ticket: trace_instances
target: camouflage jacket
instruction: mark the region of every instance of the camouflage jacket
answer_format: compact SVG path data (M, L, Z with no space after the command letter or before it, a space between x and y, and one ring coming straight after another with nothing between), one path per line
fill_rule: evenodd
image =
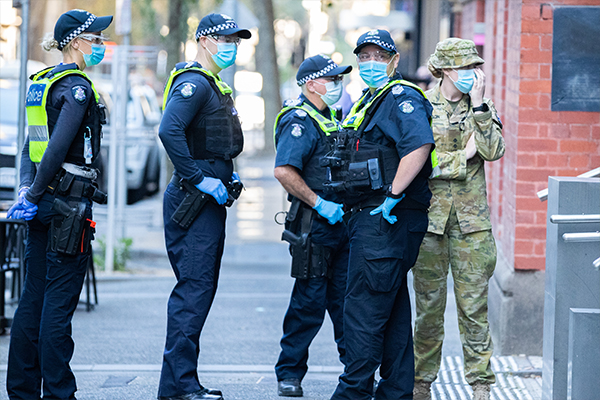
M462 234L491 229L490 214L487 200L484 161L496 161L504 155L505 145L502 135L502 124L491 100L484 99L490 110L478 115L473 114L470 96L463 96L453 113L452 107L440 92L440 84L425 93L433 106L432 125L441 174L428 182L433 195L429 212L429 223L428 232L442 235L453 203L454 203ZM465 148L470 136L475 134L476 155L467 162Z

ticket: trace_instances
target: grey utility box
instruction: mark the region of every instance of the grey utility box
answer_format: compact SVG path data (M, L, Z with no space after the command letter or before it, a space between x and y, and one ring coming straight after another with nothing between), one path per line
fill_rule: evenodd
M600 178L549 177L548 201L544 311L542 398L546 400L576 400L600 398L600 381L598 374L600 367L600 273L593 264L600 256Z

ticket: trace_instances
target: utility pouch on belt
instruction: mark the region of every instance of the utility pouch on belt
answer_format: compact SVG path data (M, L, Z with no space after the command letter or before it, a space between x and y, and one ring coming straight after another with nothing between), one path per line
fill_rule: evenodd
M192 223L197 217L204 206L209 199L209 195L201 191L192 184L187 181L188 180L181 179L180 184L186 192L184 199L175 211L171 218L173 222L177 223L182 229L188 229Z
M77 254L80 247L80 241L83 237L85 225L87 221L85 217L86 204L81 202L77 203L73 209L65 202L59 199L55 199L52 208L64 217L54 218L51 223L51 246L52 250L69 255L73 255Z

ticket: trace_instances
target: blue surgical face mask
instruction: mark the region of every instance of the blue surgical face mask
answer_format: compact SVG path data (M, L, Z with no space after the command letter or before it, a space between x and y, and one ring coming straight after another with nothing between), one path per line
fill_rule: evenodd
M453 82L456 88L463 93L466 94L470 92L474 84L475 74L473 69L469 69L467 70L455 70L458 74L458 79L459 80L455 81L450 78Z
M389 63L379 62L372 60L368 61L359 63L359 74L363 80L369 88L378 88L384 84L389 80L387 73L387 68Z
M91 48L92 52L91 54L86 54L82 52L84 51L79 50L83 55L84 61L87 66L93 66L99 64L103 60L105 52L105 46L103 45L91 44Z
M343 87L341 81L333 82L335 81L328 82L324 84L314 81L320 85L324 85L326 89L326 93L320 96L323 101L326 105L331 106L339 101L342 95L342 91Z
M237 45L234 43L218 43L210 39L209 40L216 44L218 49L216 54L212 54L208 48L207 49L212 56L212 58L215 63L219 68L224 69L229 67L234 64L236 59L237 53Z

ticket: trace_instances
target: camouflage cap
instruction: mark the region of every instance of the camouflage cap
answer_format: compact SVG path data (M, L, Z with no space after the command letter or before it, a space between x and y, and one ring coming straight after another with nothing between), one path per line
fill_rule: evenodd
M451 68L458 68L475 64L483 64L484 60L478 55L474 42L470 40L457 38L449 38L437 43L435 51L429 58L428 63L436 69Z

